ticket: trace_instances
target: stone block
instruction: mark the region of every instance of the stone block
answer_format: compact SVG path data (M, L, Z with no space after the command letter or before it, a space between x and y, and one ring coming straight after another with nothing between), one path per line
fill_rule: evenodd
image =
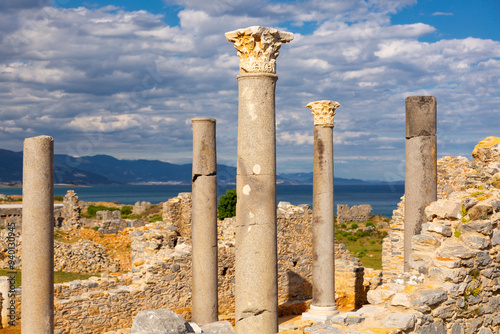
M392 299L390 305L395 306L400 306L409 307L411 306L411 302L410 297L407 293L396 293Z
M443 319L448 319L452 318L455 313L456 307L455 305L448 305L440 307L439 307L435 309L432 313L434 317L437 317Z
M487 163L485 162L498 162L500 159L500 137L489 136L478 143L475 147L472 153L473 158L475 161Z
M495 246L500 245L500 231L498 230L494 230L493 233L493 235L491 239L492 246Z
M480 203L471 208L468 212L468 215L471 220L487 219L489 215L493 214L493 208L491 204L492 203L484 202L480 202Z
M451 334L465 334L465 327L462 321L455 321L451 329Z
M500 297L492 297L488 299L488 304L491 309L491 311L495 313L500 311Z
M427 290L420 290L413 294L413 306L423 306L425 305L430 306L435 305L441 303L447 299L447 294L444 290L440 289L431 289Z
M436 233L444 236L449 237L453 234L453 231L451 227L446 225L430 223L425 223L427 224L423 224L422 229L423 231L427 231Z
M235 332L231 324L227 321L219 321L217 322L212 323L202 326L201 328L203 332L201 333L210 334L235 334Z
M305 333L310 334L324 334L322 333L329 334L341 334L344 332L343 331L337 328L329 326L329 325L322 323L310 327L306 327L304 330Z
M382 320L382 324L387 327L395 327L405 331L410 329L414 327L416 322L416 318L415 314L411 313L394 313L387 316L387 317Z
M420 136L436 136L436 106L437 104L435 96L410 96L405 99L406 115L406 127L405 134L406 138L410 138Z
M458 202L451 200L444 199L440 199L440 200L433 202L425 208L425 214L428 221L432 221L434 218L443 219L462 219L461 212L461 206Z
M444 267L450 269L454 269L460 267L461 261L462 260L451 258L447 258L437 257L433 259L432 263L437 267Z
M482 327L481 329L480 327L479 334L492 334L492 333L491 329L490 329L486 327Z
M485 237L481 237L476 235L473 235L466 237L463 239L466 245L473 249L477 249L481 250L487 248L489 245L490 239Z
M492 229L492 223L489 221L473 221L460 225L459 226L459 230L462 232L475 232L480 233L487 236L491 235Z
M476 198L472 197L468 197L464 199L463 199L461 203L463 207L465 210L469 210L471 208L479 202Z
M133 334L163 334L167 333L178 334L187 334L191 329L191 327L187 321L181 316L167 309L156 309L158 310L140 311L134 319L130 333Z
M483 319L481 318L476 318L471 321L468 322L467 327L467 334L472 334L477 333L478 330L481 326L483 322Z
M287 210L292 208L294 206L289 202L279 201L281 202L279 202L277 207L286 211Z
M477 252L467 247L460 243L451 241L445 241L442 245L440 250L437 255L444 258L453 258L468 259L474 256Z
M432 236L423 234L419 234L412 237L412 250L416 252L431 252L435 250L436 248L440 246L440 241L436 238Z
M494 212L500 212L500 200L495 200L491 202L492 208Z
M397 291L398 290L393 289L388 285L384 285L376 289L368 291L367 295L367 299L370 304L375 305L380 304L386 301L394 295Z
M447 334L446 327L443 323L432 323L422 326L421 326L417 329L416 333L421 334Z

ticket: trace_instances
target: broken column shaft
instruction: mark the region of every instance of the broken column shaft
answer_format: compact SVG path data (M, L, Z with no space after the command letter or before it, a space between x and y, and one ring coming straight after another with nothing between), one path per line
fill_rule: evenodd
M406 130L405 153L405 195L404 218L404 271L411 271L410 259L412 250L411 244L411 240L413 236L420 233L422 224L426 221L424 209L432 202L437 200L437 160L436 137L436 98L432 96L411 96L406 98L405 102L406 108Z
M45 135L26 139L24 143L23 162L23 188L22 231L22 301L21 333L26 334L52 334L54 330L54 196L54 143L52 138Z
M333 133L335 109L341 105L336 102L323 100L310 103L306 106L311 109L314 116L314 154L313 193L313 222L312 226L313 234L313 297L309 311L301 316L304 320L324 321L338 313L335 300L335 277L334 230L334 191L333 154Z
M193 127L193 152L192 205L192 320L199 325L203 325L218 321L218 265L217 260L218 256L217 249L217 174L216 141L216 120L208 118L192 119Z
M275 87L277 79L275 62L282 43L290 42L293 38L293 34L262 27L251 27L226 33L227 40L234 43L240 59L240 73L238 77L239 95L237 177L236 240L235 261L235 313L236 333L241 334L275 334L278 330L277 244L276 223L276 147L275 124Z

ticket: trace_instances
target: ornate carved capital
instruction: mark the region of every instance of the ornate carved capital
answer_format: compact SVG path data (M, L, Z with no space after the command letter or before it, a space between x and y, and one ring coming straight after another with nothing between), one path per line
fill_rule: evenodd
M322 101L317 101L309 103L306 107L312 110L312 114L314 117L314 125L329 126L334 127L334 119L335 111L340 105L338 102L325 100L320 100Z
M276 73L276 59L279 54L278 50L280 49L282 43L286 43L292 41L294 37L292 33L280 31L275 29L258 26L252 26L245 29L240 29L226 33L225 35L228 41L234 43L234 47L238 50L238 55L240 59L240 73Z

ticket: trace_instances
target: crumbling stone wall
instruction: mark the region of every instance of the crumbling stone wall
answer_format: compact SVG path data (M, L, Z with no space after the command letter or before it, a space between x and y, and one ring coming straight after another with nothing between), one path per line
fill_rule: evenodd
M383 281L388 282L393 278L404 272L404 196L403 196L400 203L398 203L397 208L393 212L392 220L390 222L390 228L387 237L383 238L382 253Z
M132 209L132 213L135 214L142 214L153 205L149 202L142 201L142 202L137 201L133 207Z
M465 157L452 157L446 156L439 159L437 163L438 167L438 199L453 197L459 193L469 189L475 189L469 191L469 193L484 192L482 189L487 187L497 189L494 184L497 177L500 181L500 161L495 162L491 161L491 157L496 157L496 153L500 148L500 143L489 148L482 148L479 150L483 156L487 157L488 161L484 162L479 160L471 161ZM404 249L403 245L404 227L404 195L402 200L394 211L387 237L383 240L383 277L386 282L395 276L403 272L403 267ZM488 153L488 149L494 152L495 153Z
M15 224L10 226L16 226L16 230L20 231L21 229L22 217L22 208L0 208L0 227L7 228L8 228L9 224Z
M403 258L402 233L404 226L403 208L404 202L400 203L394 213L389 234L384 240L383 251L383 277L386 284L368 293L368 301L377 307L378 312L385 312L399 319L412 319L404 329L406 333L497 333L500 325L500 185L495 183L500 171L500 144L489 147L482 147L472 162L463 157L444 157L438 160L438 201L431 203L425 210L427 221L423 224L421 233L412 238L412 255L410 261L412 272L403 274Z
M68 190L63 200L63 205L62 214L63 220L61 226L63 228L80 228L80 221L81 215L80 217L82 207L81 207L79 199L76 193L72 190Z
M165 221L148 224L131 232L132 244L132 272L119 276L104 274L102 277L56 285L56 333L93 333L98 330L103 332L131 326L133 317L141 310L160 308L167 308L182 314L185 318L190 319L191 293L191 246L185 241L190 239L190 231L181 226L189 225L185 220L188 215L185 210L179 206L177 201L171 201L175 209L170 211L170 217L180 217L182 224L177 221ZM308 205L295 206L287 205L278 208L279 302L282 308L294 302L304 302L311 297L311 262L312 250L311 237L312 211ZM358 259L354 258L343 246L336 244L336 298L341 309L359 307L366 299L366 290L378 285L379 271L369 271L368 280L364 281L364 269ZM234 228L235 218L225 220L218 223L219 263L219 311L221 318L230 317L234 310ZM188 199L187 194L182 194L182 200ZM185 201L189 208L191 201ZM184 232L184 236L179 232L179 228Z
M100 244L87 240L82 240L75 243L67 244L61 242L55 241L54 246L54 270L70 272L84 273L117 272L120 268L119 263L111 258L106 253L106 249Z
M163 212L162 216L164 222L172 222L176 227L178 232L182 238L181 242L186 241L184 242L190 243L191 229L191 210L192 206L191 197L191 193L180 193L177 197L169 199L168 201L163 203Z
M372 210L371 205L366 204L357 206L353 206L349 209L349 205L337 204L337 223L339 224L347 222L360 221L367 221Z
M102 245L89 240L82 240L75 243L63 243L58 241L54 241L54 270L67 271L65 272L88 273L90 274L103 272L112 273L121 270L119 262L107 255L106 250ZM22 235L16 232L15 263L14 268L18 269L22 269ZM6 255L8 249L4 243L0 243L0 252L5 255L0 257L0 268L9 268L8 262L10 259ZM0 238L6 240L5 231L0 231Z

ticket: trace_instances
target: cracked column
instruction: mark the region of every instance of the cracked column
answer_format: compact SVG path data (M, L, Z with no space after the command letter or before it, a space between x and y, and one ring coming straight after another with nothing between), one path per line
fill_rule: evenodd
M235 311L236 333L241 334L275 334L278 330L277 246L276 215L276 156L275 111L276 60L282 43L290 42L293 38L293 34L259 26L255 26L226 33L227 40L233 42L240 58L239 93L237 178L237 189L235 271Z
M410 271L411 244L411 240L414 235L419 234L421 230L421 226L426 220L424 211L426 206L432 202L437 200L437 167L436 132L436 98L433 96L411 96L406 98L405 102L406 108L406 130L405 153L405 196L404 219L404 271Z
M218 268L217 237L217 169L216 146L216 120L209 118L192 119L193 127L193 152L192 205L192 321L199 325L203 325L218 321Z
M22 304L21 332L25 334L52 334L54 329L54 206L53 202L54 196L53 192L54 176L54 143L52 137L44 136L39 136L25 139L23 155L23 190L22 227Z
M338 313L335 300L335 272L334 235L334 211L333 132L335 110L341 105L337 102L324 100L309 103L306 107L312 110L314 118L314 142L313 205L313 222L312 226L313 232L313 285L313 297L309 311L302 315L302 319L317 321L325 321Z

